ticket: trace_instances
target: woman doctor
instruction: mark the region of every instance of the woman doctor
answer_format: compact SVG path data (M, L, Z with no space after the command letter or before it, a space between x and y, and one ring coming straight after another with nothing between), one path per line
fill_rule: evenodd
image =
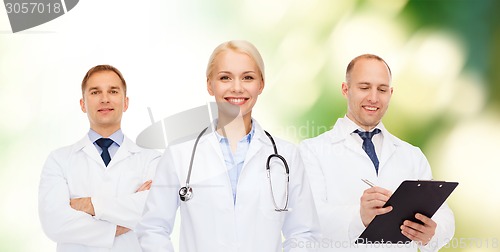
M229 41L218 46L211 55L206 72L208 93L215 98L218 108L218 117L210 128L196 139L168 147L158 167L146 206L144 217L139 229L140 242L144 252L174 251L171 239L176 212L179 207L181 216L180 231L180 251L215 251L219 252L230 251L315 251L314 244L318 244L318 221L311 192L298 151L293 144L268 136L262 127L252 117L252 109L263 90L265 78L263 61L257 49L248 41ZM286 168L290 168L288 185ZM269 163L269 177L266 163ZM273 147L275 141L276 151Z

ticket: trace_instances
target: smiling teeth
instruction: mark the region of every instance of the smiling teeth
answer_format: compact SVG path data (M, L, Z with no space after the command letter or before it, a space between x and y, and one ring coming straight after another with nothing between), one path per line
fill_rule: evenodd
M365 109L372 111L374 111L378 109L375 107L365 107Z
M246 99L240 98L233 98L228 100L231 102L234 103L240 103L244 101Z

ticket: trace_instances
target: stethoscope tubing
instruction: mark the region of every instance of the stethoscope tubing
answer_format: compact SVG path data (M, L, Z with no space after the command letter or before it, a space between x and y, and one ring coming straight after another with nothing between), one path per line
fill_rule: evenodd
M275 211L279 212L288 211L287 207L288 205L289 181L289 168L285 158L278 154L277 146L271 134L264 130L265 133L268 137L273 145L274 153L269 156L266 163L266 171L269 182L273 203L275 207ZM272 186L270 171L270 163L272 158L279 158L283 162L287 178L285 190L285 207L281 208L277 206ZM189 185L195 155L197 146L200 139L204 134L207 131L208 127L207 127L201 131L196 140L193 147L189 168L186 180L186 185L179 190L179 196L182 201L189 201L192 197L192 189Z
M189 184L192 170L192 167L196 151L197 146L200 139L207 130L208 128L207 126L205 129L201 131L197 138L193 147L192 153L191 157L190 162L188 173L186 180L186 188L189 188Z

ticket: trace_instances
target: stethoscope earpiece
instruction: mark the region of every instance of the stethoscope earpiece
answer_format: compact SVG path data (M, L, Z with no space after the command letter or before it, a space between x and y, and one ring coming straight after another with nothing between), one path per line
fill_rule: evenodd
M180 188L179 192L179 196L182 202L183 201L187 201L191 199L193 195L192 194L192 188L188 186L189 187L184 187Z

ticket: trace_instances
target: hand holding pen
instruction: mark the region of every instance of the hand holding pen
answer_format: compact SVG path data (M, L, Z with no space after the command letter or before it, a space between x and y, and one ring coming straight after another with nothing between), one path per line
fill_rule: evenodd
M392 194L389 190L376 186L371 182L365 179L361 180L370 186L370 188L365 190L362 195L360 201L360 213L362 221L365 226L366 227L375 217L377 215L385 214L391 211L393 206L383 207Z
M392 210L392 206L387 207L382 209L382 207L388 199L392 193L383 188L377 187L373 183L366 179L362 179L363 182L370 186L370 189L365 190L363 195L361 199L361 217L364 225L367 226L373 219L377 215L387 213ZM423 224L413 222L409 220L404 221L400 228L403 235L407 237L411 240L418 242L423 245L427 245L434 236L437 225L432 219L422 214L418 213L415 216L416 219L420 220ZM375 206L375 210L372 208L364 209L363 205L367 206L367 202L363 203L363 197L369 198L375 194L380 193L384 194L384 191L389 192L387 195L387 199L380 201L381 205L377 208ZM375 192L370 192L370 190L375 190ZM373 212L377 213L373 216ZM382 192L378 189L384 190ZM384 199L385 195L381 198Z

